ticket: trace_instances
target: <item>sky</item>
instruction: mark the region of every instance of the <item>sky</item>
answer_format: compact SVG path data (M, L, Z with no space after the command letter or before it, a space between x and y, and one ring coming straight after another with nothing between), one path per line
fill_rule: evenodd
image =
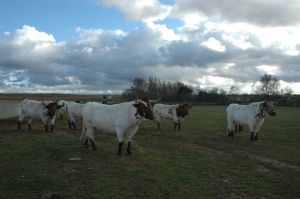
M130 87L134 78L138 77L146 80L151 76L166 81L179 81L197 89L210 89L217 88L229 92L231 86L236 85L241 93L253 93L261 76L267 73L280 79L281 89L291 88L295 94L300 94L300 0L241 0L237 1L225 0L67 0L0 0L0 92L11 93L22 93L26 92L90 94L107 93L117 94Z

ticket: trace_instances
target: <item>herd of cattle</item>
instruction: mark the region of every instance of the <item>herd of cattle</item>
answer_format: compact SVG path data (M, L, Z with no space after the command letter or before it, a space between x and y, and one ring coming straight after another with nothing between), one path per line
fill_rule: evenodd
M26 121L30 131L32 119L38 119L42 121L47 132L50 124L50 131L54 131L54 124L57 114L61 114L67 111L69 128L77 129L75 118L82 118L83 123L82 128L82 133L80 137L81 142L87 147L91 145L94 150L97 150L94 139L94 133L95 129L109 133L116 133L119 144L118 151L118 155L122 155L122 146L124 142L127 143L127 154L131 154L131 144L132 138L138 130L140 125L143 120L153 120L157 124L157 128L160 129L160 122L163 117L174 120L174 130L181 131L181 123L192 107L190 103L170 105L156 103L160 100L152 100L144 98L133 101L110 105L93 102L88 102L83 104L72 101L61 100L57 102L51 101L39 101L26 99L22 100L18 107L18 124L17 129L21 129L21 124ZM272 101L263 101L261 102L254 102L248 105L231 104L227 107L228 137L233 137L236 130L243 125L248 125L251 133L251 141L258 140L258 134L261 127L267 114L272 116L276 115Z

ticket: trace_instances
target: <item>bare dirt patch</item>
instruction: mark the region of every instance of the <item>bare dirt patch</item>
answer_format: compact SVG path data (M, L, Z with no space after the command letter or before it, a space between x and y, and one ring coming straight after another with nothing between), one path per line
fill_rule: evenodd
M63 168L64 172L68 174L77 172L81 169L81 165L79 164L77 163L79 162L69 162L65 164Z
M298 165L294 165L286 163L281 161L273 160L271 159L258 156L250 156L251 158L256 160L262 163L270 164L272 166L279 168L287 168L293 170L300 171L300 167Z

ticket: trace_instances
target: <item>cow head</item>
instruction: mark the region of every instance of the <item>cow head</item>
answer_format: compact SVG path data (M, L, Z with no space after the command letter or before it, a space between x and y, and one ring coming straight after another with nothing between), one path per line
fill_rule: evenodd
M46 115L50 117L51 119L56 115L56 111L60 109L60 108L64 106L64 102L62 105L58 105L57 102L52 102L46 105L43 103L43 105L45 108L47 112L46 111Z
M59 109L61 113L65 113L63 112L67 111L67 105L64 100L59 100L57 104L61 107Z
M191 103L183 103L185 104L180 104L176 109L176 114L178 117L182 117L183 118L190 113L189 112L188 110L192 108L192 107Z
M151 104L148 103L142 100L136 100L134 104L133 105L137 110L136 115L140 115L140 116L150 120L153 120L154 118L153 110Z
M269 115L273 116L277 115L276 114L273 103L272 101L264 101L262 104L262 106L263 110L269 114Z

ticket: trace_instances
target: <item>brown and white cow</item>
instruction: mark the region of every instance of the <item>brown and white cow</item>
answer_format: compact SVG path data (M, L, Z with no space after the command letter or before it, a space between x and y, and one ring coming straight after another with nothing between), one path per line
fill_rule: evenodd
M184 120L185 116L189 114L189 109L193 108L192 107L190 103L185 103L183 104L168 105L162 104L156 104L153 106L153 110L154 114L158 129L160 129L160 121L162 118L171 119L174 121L174 130L176 131L178 127L178 131L182 130L181 129L181 122Z
M97 103L98 102L89 102L84 105L82 112L83 122L82 133L80 139L87 147L89 141L95 151L96 150L96 146L94 142L94 130L97 129L103 132L112 133L116 133L119 142L118 155L120 156L122 153L122 146L124 142L128 142L127 150L127 154L131 154L131 145L132 137L135 135L139 128L140 123L145 119L153 120L154 118L152 107L149 106L145 101L141 100L136 100L131 102L125 102L123 103L110 105Z
M254 102L247 105L231 104L227 107L226 111L227 111L228 133L228 137L234 137L234 131L237 126L246 125L248 125L249 129L251 133L251 139L252 141L256 140L257 142L258 138L259 131L264 122L265 116L268 115L275 116L276 114L273 103L270 101L262 101L260 102Z
M54 129L54 124L56 115L56 111L62 107L64 105L59 105L55 102L49 101L40 101L25 99L20 103L19 108L18 129L22 128L21 127L21 123L25 120L27 120L28 128L30 131L31 129L31 125L32 119L40 119L44 125L45 126L45 130L47 133L48 129L48 126L50 123L52 132Z

